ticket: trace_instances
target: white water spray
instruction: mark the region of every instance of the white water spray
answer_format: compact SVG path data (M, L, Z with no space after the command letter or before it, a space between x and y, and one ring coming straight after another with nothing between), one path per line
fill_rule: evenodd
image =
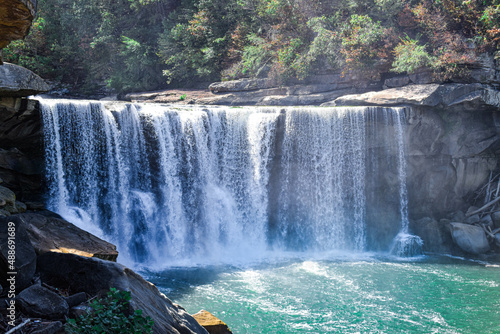
M46 164L50 208L81 227L98 233L117 245L123 257L134 261L161 265L177 259L206 259L210 261L226 261L235 258L248 259L261 257L270 249L328 251L363 251L369 249L367 219L367 187L381 182L367 170L369 160L391 160L394 151L388 143L397 142L400 147L397 174L404 180L403 134L397 131L396 138L383 139L389 148L381 156L367 155L368 148L377 135L378 131L367 132L367 128L377 128L379 123L401 129L400 110L396 108L333 108L179 107L175 106L42 100L41 104L45 132ZM400 185L400 211L407 221L406 185Z

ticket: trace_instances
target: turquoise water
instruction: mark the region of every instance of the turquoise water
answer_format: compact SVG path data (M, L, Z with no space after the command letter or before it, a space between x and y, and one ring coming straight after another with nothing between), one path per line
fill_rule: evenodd
M170 298L191 313L206 309L227 323L235 334L240 333L500 333L500 266L443 257L439 258L428 257L412 262L400 262L371 256L354 259L301 259L268 261L259 264L235 266L226 265L173 268L157 273L147 273L148 278L154 283Z

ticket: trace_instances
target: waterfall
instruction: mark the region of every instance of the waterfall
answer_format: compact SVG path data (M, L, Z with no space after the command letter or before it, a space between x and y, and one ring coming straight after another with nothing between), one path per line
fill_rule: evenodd
M49 207L77 225L117 244L121 255L136 262L163 263L179 259L205 258L210 261L263 256L269 250L362 251L390 246L377 235L394 234L408 223L402 127L404 108L332 108L226 107L178 106L55 100L40 100L45 137L46 169ZM392 214L384 218L385 230L378 232L379 206ZM394 198L394 192L399 192L399 199ZM388 190L383 196L380 189Z
M399 194L400 200L401 229L397 236L394 239L391 249L391 253L399 257L411 257L423 255L422 246L423 248L423 240L417 236L409 233L408 204L408 198L406 186L406 164L404 156L404 147L402 123L400 114L396 114L394 120L396 131L398 146L398 168L400 180Z

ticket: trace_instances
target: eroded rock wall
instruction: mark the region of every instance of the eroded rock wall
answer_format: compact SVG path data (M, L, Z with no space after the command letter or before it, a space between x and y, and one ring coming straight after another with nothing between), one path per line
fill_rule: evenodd
M37 201L41 199L42 176L44 171L42 135L38 101L9 97L0 97L0 178L3 182L2 185L12 189L20 200L33 200Z
M36 13L37 4L37 0L0 0L0 49L6 47L11 41L21 39L28 34L32 21Z
M408 188L410 204L410 215L414 218L431 217L440 218L451 212L459 210L466 211L471 204L470 200L474 192L488 181L490 174L494 173L500 167L498 163L500 155L500 112L494 108L487 110L466 110L459 108L448 108L412 107L408 119L409 124L406 134L406 140L408 144Z

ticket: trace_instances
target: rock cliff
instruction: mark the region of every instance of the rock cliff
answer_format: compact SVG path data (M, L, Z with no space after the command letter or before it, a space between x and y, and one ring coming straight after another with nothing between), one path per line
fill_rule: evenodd
M36 14L37 2L36 0L0 0L0 50L8 45L12 41L24 38L28 33L31 26L31 23ZM1 65L1 58L0 63Z

